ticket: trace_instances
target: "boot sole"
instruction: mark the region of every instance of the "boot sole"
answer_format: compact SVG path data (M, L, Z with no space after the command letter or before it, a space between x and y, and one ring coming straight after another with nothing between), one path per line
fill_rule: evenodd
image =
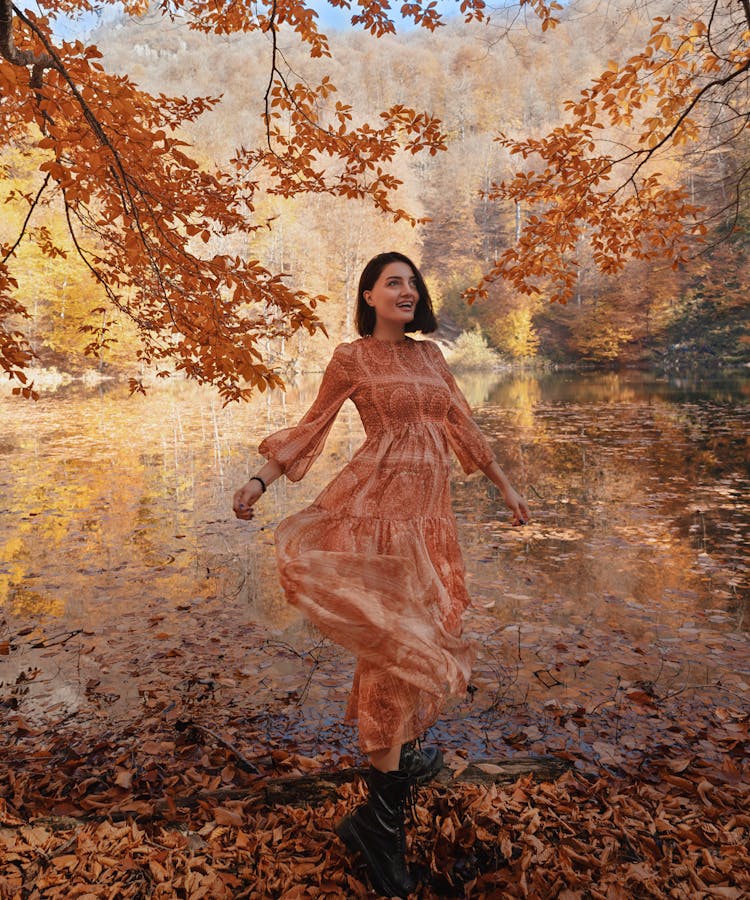
M421 775L413 778L415 784L420 787L424 786L434 780L442 770L443 767L442 762L440 766Z
M373 877L374 862L371 858L367 844L361 840L352 823L351 817L347 816L334 826L334 831L351 852L360 854L364 859L373 888L383 896L391 898L407 898L416 888L416 884L411 890L404 893L397 885L395 889L388 883L380 880L377 876Z

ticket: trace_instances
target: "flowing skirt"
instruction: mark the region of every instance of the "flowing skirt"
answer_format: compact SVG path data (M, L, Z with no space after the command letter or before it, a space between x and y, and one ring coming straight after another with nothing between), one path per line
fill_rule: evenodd
M346 719L358 721L361 748L366 752L387 748L415 738L435 721L449 696L464 693L471 669L474 648L461 637L461 615L469 600L464 583L464 567L452 514L403 518L371 518L335 513L316 504L282 521L276 531L276 546L281 582L289 602L300 610L323 634L356 655L358 662Z

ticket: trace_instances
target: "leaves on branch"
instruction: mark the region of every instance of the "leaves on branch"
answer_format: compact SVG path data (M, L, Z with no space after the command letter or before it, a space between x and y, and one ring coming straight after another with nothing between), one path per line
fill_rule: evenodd
M732 111L732 95L748 83L750 52L743 33L748 26L730 12L718 12L716 4L707 19L689 19L674 26L669 18L658 17L643 51L621 64L613 61L576 100L565 104L571 120L541 138L516 139L500 134L499 143L528 164L509 180L493 184L485 195L491 201L511 201L528 211L518 242L500 253L493 266L466 295L470 302L487 295L488 285L503 277L520 293L543 295L553 301L565 303L574 295L582 246L587 245L600 272L617 273L629 259L668 259L676 269L706 233L705 209L691 201L687 189L664 173L666 151L701 141L732 140L725 127L716 122ZM735 180L736 204L744 175ZM739 116L738 128L741 132L747 117Z
M202 165L182 139L182 128L218 106L219 97L174 97L142 91L127 77L105 72L97 47L52 38L56 16L78 16L95 9L87 0L45 0L37 12L23 11L4 0L0 7L0 122L9 145L34 156L40 180L8 198L29 212L16 239L2 245L0 276L0 358L6 375L15 380L33 357L20 329L27 311L10 280L18 242L27 239L52 258L67 249L31 221L41 204L63 209L73 248L120 319L129 319L142 341L137 360L215 384L227 402L283 382L261 348L261 340L323 330L318 298L291 287L283 275L257 261L252 242L258 229L272 227L261 198L320 194L366 202L392 220L418 224L425 220L397 202L399 156L444 151L448 141L441 122L429 113L397 102L368 121L356 121L353 107L324 73L311 82L293 72L277 40L292 32L313 59L332 54L315 12L301 0L267 0L261 3L205 4L187 0L159 4L159 11L199 32L227 35L255 32L267 39L269 60L263 98L264 143L238 148L231 161L215 169ZM512 177L490 183L483 197L490 202L511 201L517 211L517 241L499 252L487 244L478 263L479 279L467 298L485 297L492 282L503 277L526 315L525 294L563 302L570 298L588 261L606 275L621 272L627 260L648 262L661 257L677 268L695 251L713 216L738 211L748 167L722 175L720 209L704 208L682 182L669 155L675 149L709 154L742 138L748 120L743 98L748 83L750 8L745 0L731 7L718 4L678 21L657 16L642 52L612 63L568 105L569 121L543 136L498 138L520 167ZM336 1L331 5L351 10L354 23L377 37L395 31L392 9L388 0ZM556 2L525 0L520 6L543 33L565 21L565 10ZM436 3L416 0L400 6L400 14L431 33L443 23ZM483 0L464 0L457 6L466 21L487 19ZM137 0L123 5L126 15L145 16L149 5ZM104 333L86 349L96 356L106 346Z
M383 112L380 126L352 126L350 108L341 102L329 108L335 87L326 76L317 87L288 83L278 67L275 39L277 28L289 25L310 47L311 56L327 54L326 38L317 31L314 12L300 2L276 2L269 6L183 3L163 4L164 15L185 15L193 28L223 34L261 30L272 34L274 43L266 118L268 147L240 151L229 168L210 171L200 166L176 133L220 102L215 98L154 96L140 90L127 76L108 74L101 65L99 51L78 41L54 42L51 19L3 4L5 18L0 21L0 89L4 98L0 118L9 140L42 154L39 169L45 179L29 214L46 193L63 205L74 249L115 309L135 324L142 345L137 357L147 365L168 361L191 378L216 385L225 401L246 398L253 389L282 386L281 375L263 363L259 340L324 329L315 306L322 299L292 288L251 256L253 233L268 223L254 218L258 190L287 197L318 192L369 201L396 220L418 221L390 200L400 182L388 169L400 149L410 153L445 149L438 121L401 105ZM8 376L15 379L31 359L31 350L10 322L28 314L22 304L13 300L9 268L16 246L3 246L0 273L1 362ZM95 336L86 351L97 356L110 340L109 325L86 327ZM86 3L47 2L41 6L51 16L87 11ZM48 257L65 252L41 229L28 235ZM145 12L145 5L131 2L124 10L134 16Z

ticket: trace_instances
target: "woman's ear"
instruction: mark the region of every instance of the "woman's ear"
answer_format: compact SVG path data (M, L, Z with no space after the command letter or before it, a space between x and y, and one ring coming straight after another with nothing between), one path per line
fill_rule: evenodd
M365 301L368 305L372 305L370 302L371 297L371 293L370 291L367 291L363 292L363 297Z

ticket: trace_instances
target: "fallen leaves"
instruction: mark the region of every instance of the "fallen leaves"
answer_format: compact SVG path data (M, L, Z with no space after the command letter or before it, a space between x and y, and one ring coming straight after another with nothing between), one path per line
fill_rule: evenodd
M0 784L0 897L140 897L364 897L369 894L361 867L350 859L332 832L336 820L365 796L361 782L340 784L337 799L303 807L264 802L263 784L279 773L313 775L334 763L329 753L315 757L275 747L265 758L263 776L252 776L234 764L228 746L205 747L193 741L201 733L185 731L170 742L156 732L145 742L138 726L130 734L76 751L81 739L74 735L26 736L8 750ZM577 769L551 782L537 782L528 774L509 786L464 784L421 789L410 829L410 857L423 867L419 897L532 898L743 897L750 891L750 769L747 752L708 759L698 753L671 756L666 748L642 747L638 758L614 740L593 742L593 750L605 767L581 754L572 759ZM730 717L747 747L749 718ZM475 768L491 776L500 766L479 762ZM67 806L77 818L48 815ZM37 757L27 752L32 744L46 746ZM169 751L149 760L143 749ZM460 768L461 754L449 756ZM587 713L576 713L583 728ZM548 726L548 739L554 741L554 727Z

